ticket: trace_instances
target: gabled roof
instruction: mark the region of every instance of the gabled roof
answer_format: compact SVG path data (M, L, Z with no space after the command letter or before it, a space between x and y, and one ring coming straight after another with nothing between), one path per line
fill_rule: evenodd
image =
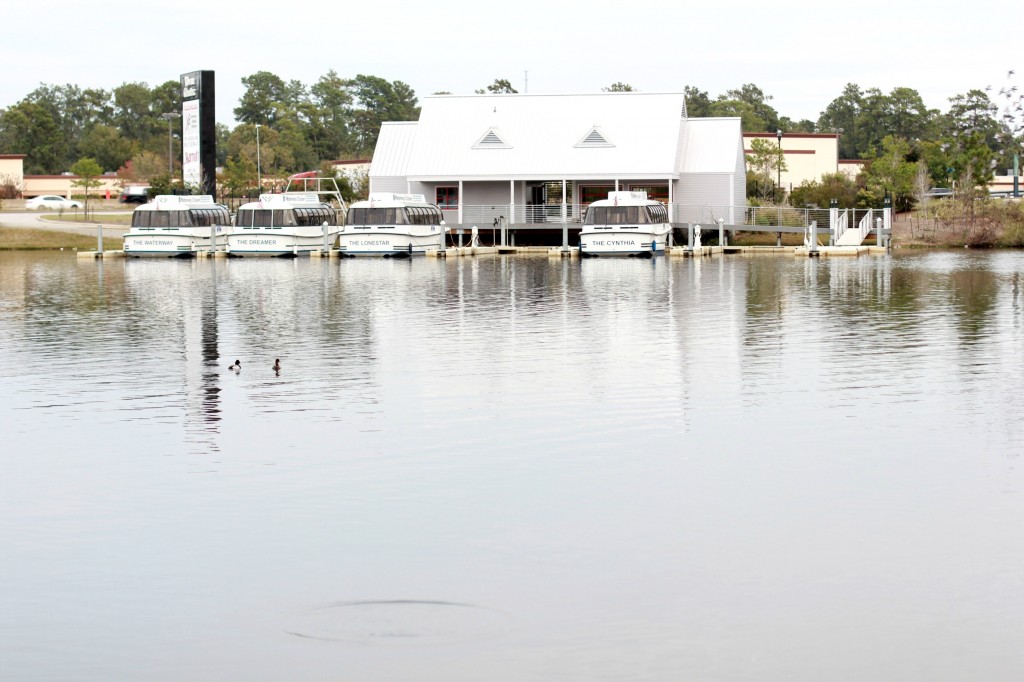
M735 173L737 163L737 155L743 155L741 119L737 117L727 118L688 118L681 124L678 173Z
M416 137L417 127L417 122L386 122L382 124L376 147L376 150L371 163L369 175L376 177L392 177L405 176L409 160Z
M633 92L577 95L516 95L433 96L424 98L405 172L386 173L416 180L443 179L546 179L600 177L666 177L674 174L684 99L683 93L638 93ZM395 155L389 146L399 141L382 129L371 174L379 177L377 155ZM494 131L506 147L480 145L489 131ZM606 143L579 144L596 130Z

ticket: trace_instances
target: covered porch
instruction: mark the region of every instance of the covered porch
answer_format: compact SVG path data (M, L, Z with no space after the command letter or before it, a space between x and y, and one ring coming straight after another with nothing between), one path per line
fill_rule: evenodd
M440 207L448 225L454 227L496 227L502 224L510 228L559 229L563 223L577 229L581 226L587 207L595 201L607 198L609 192L622 190L645 191L650 198L660 201L671 207L674 197L674 184L671 178L640 178L632 179L591 177L552 180L548 179L510 179L506 181L482 180L454 180L432 179L410 180L408 192L421 194Z

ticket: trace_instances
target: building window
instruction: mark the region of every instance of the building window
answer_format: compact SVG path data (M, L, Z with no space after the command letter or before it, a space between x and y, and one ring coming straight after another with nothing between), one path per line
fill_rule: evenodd
M662 202L667 204L669 197L668 189L667 185L630 185L629 189L632 191L643 191L647 193L647 197L650 199Z
M614 191L614 186L580 186L580 203L584 205L588 205L598 200L607 199L609 191Z
M459 202L458 187L436 187L436 198L435 202L437 206L443 209L451 209L458 208Z

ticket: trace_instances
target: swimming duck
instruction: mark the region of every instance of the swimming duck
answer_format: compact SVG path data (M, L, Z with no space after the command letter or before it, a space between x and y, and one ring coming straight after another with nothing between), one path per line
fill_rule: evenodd
M240 371L240 360L236 359L234 363L227 368L230 370L232 370L236 372Z
M278 372L281 370L281 366L280 361L279 359L275 359L275 362L272 368L273 371Z

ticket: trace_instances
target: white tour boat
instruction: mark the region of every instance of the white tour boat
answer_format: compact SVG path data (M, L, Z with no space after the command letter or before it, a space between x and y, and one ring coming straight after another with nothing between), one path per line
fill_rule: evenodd
M283 194L261 194L259 201L242 204L236 214L234 230L228 238L228 253L234 256L260 255L273 256L288 256L331 248L344 221L346 206L333 178L310 178L304 174L293 177ZM306 191L291 191L297 177L305 187Z
M441 210L434 204L427 203L422 194L371 193L367 200L353 203L349 209L347 219L338 237L339 249L342 256L366 255L392 257L404 257L423 254L432 250L439 250L445 237L445 230Z
M595 201L587 208L586 215L580 235L580 253L584 256L608 256L615 255L638 256L650 256L664 252L671 227L666 206L662 203L648 198L645 191L611 191L608 199Z
M123 250L127 256L139 257L143 256L186 257L193 256L196 251L223 248L232 229L230 212L226 206L215 203L214 198L208 195L191 196L159 195L150 202L138 207L133 211L131 229L125 234ZM216 241L211 245L211 234Z

